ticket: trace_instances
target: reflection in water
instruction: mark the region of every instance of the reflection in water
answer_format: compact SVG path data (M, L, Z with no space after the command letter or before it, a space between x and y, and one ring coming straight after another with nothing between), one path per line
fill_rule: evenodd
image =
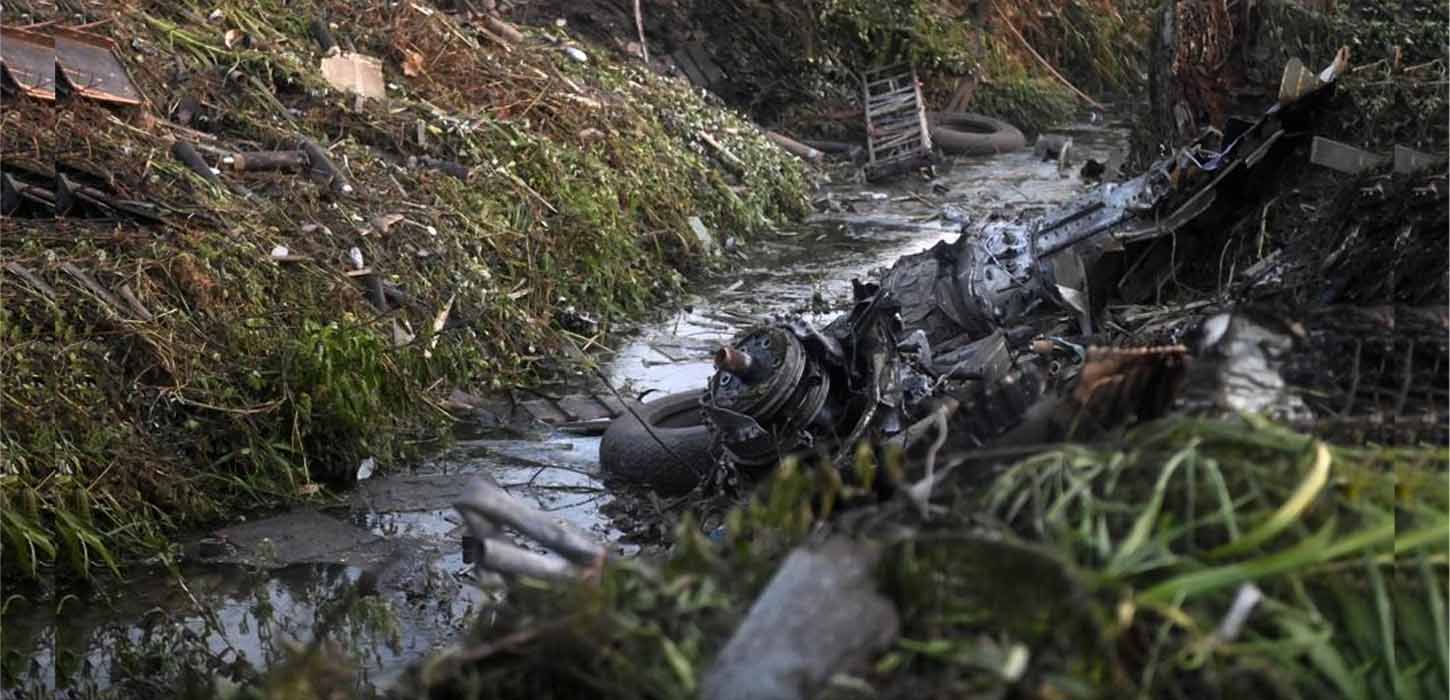
M360 675L359 689L392 680L408 664L450 640L453 632L466 626L482 597L454 591L422 605L401 591L359 596L362 569L330 564L299 564L266 573L237 566L211 566L184 572L185 587L163 573L142 577L107 600L89 599L84 606L73 598L61 609L11 606L4 624L4 683L9 697L49 697L63 690L82 698L115 684L144 694L147 681L182 660L220 675L244 675L276 665L295 649L317 638L318 633L350 653ZM203 615L190 601L187 588L208 612Z

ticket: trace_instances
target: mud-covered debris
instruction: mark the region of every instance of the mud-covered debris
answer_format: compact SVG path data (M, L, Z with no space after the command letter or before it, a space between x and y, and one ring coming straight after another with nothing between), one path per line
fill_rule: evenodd
M487 475L473 478L455 505L478 544L475 565L481 573L519 575L548 579L563 579L572 578L601 565L608 555L607 549L600 543L513 497ZM545 554L522 548L504 539L503 530L506 526L557 554Z
M1033 155L1044 161L1051 161L1058 160L1067 155L1072 143L1072 137L1058 134L1043 134L1038 137L1033 147Z
M878 593L872 572L880 555L879 548L837 536L819 545L799 547L788 556L701 682L701 697L711 700L792 700L814 697L834 674L845 671L895 640L900 623L894 604Z
M687 221L693 235L703 251L707 254L712 255L718 254L719 250L719 246L713 234L698 216L690 216Z
M782 134L771 131L765 131L766 137L792 154L811 162L817 162L823 159L825 154L814 148Z

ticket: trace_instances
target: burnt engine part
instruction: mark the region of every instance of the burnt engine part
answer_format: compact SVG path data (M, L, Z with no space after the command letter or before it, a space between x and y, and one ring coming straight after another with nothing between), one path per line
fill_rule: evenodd
M744 466L772 465L784 454L798 447L812 445L812 435L806 429L821 417L831 385L830 375L816 358L808 356L802 342L785 327L771 326L750 330L716 354L717 372L711 377L703 403L706 420L718 430L722 452L734 463Z

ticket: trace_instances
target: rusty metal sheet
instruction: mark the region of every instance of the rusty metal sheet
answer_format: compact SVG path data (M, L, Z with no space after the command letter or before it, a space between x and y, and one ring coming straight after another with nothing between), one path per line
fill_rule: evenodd
M55 57L61 73L76 95L105 102L134 105L141 104L143 97L114 52L114 44L107 38L70 29L57 28L52 30L54 34Z
M47 35L8 27L0 27L0 65L6 74L24 94L37 99L55 100L56 53L53 38Z

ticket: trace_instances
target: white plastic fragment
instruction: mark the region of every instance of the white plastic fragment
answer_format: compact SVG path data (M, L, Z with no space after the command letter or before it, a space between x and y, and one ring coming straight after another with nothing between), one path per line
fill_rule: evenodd
M289 254L289 250L286 246L278 245L271 250L271 257L276 258L286 258Z
M1241 586L1228 613L1222 621L1216 632L1216 636L1223 641L1232 641L1237 638L1252 611L1263 598L1262 591L1250 582Z

